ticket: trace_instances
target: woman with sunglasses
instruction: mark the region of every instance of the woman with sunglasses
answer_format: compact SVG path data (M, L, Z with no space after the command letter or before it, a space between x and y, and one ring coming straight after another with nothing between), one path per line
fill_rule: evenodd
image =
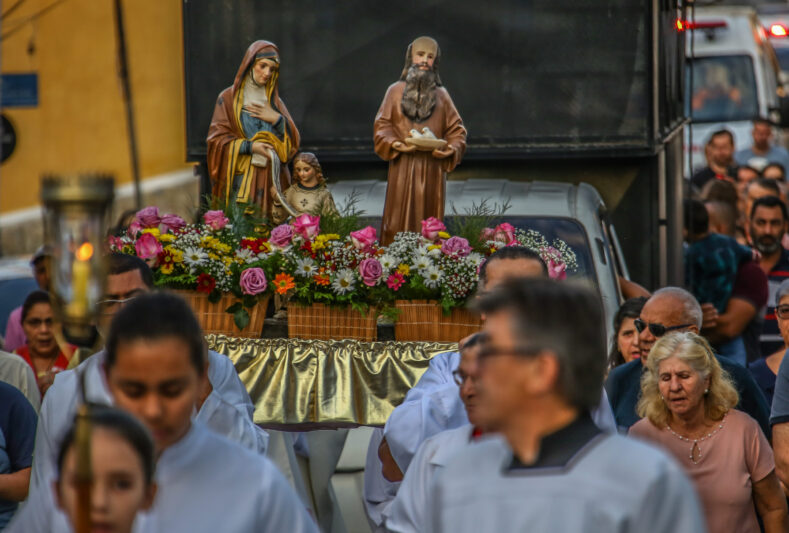
M71 355L76 347L68 345L68 354L62 352L56 340L55 331L59 326L55 321L54 313L50 300L49 294L43 291L34 291L26 299L22 307L22 326L27 339L27 343L13 352L28 363L36 376L40 393L42 397L52 384L57 373L65 370L68 366Z
M766 533L789 531L786 501L777 478L773 453L765 436L754 419L734 408L739 399L734 383L722 369L709 344L704 338L692 332L675 332L659 339L651 349L641 381L641 396L636 410L643 419L630 428L630 434L653 442L673 455L686 470L694 482L703 505L710 533L736 531L742 533L760 533L758 513Z

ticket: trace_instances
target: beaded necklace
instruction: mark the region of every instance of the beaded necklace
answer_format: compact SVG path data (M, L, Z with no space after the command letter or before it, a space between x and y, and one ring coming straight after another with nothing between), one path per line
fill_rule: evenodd
M717 427L712 431L700 438L692 439L681 435L677 433L667 424L666 427L672 434L682 441L692 443L689 455L689 459L693 462L694 465L700 463L702 456L702 452L699 443L710 438L723 428L726 415L724 415ZM698 451L698 459L694 459L694 453Z

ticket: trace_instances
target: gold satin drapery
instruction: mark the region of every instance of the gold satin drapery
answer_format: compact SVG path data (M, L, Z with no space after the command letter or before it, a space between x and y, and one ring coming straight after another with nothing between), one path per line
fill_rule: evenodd
M391 412L404 399L406 392L419 380L433 355L456 349L456 343L330 341L291 339L250 339L232 338L221 335L207 335L208 348L226 355L231 359L255 406L254 421L263 426L274 428L285 427L289 429L331 427L350 427L358 425L383 425Z

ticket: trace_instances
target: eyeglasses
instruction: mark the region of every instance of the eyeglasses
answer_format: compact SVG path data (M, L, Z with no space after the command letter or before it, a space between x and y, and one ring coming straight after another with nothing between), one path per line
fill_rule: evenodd
M781 305L777 307L776 307L775 311L777 316L782 319L789 319L789 305Z
M53 326L54 322L53 318L42 319L38 318L29 318L31 319L26 319L24 323L28 326L34 329L38 328L45 324L46 326L50 328Z
M111 299L103 300L98 302L99 308L101 314L113 314L121 307L138 296L139 295L134 295L124 299Z
M647 323L641 319L639 318L634 320L635 329L640 333L648 328L651 334L655 337L661 337L671 331L687 328L693 325L689 323L673 326L665 326L659 323Z

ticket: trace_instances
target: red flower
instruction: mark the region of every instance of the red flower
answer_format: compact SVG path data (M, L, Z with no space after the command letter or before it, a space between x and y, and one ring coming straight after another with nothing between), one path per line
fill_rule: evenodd
M253 238L243 238L241 241L241 247L246 248L250 250L256 254L258 254L262 251L264 251L262 247L263 243L263 239Z
M198 276L197 281L197 291L202 292L207 294L212 292L216 285L216 281L213 277L205 273L203 273Z

